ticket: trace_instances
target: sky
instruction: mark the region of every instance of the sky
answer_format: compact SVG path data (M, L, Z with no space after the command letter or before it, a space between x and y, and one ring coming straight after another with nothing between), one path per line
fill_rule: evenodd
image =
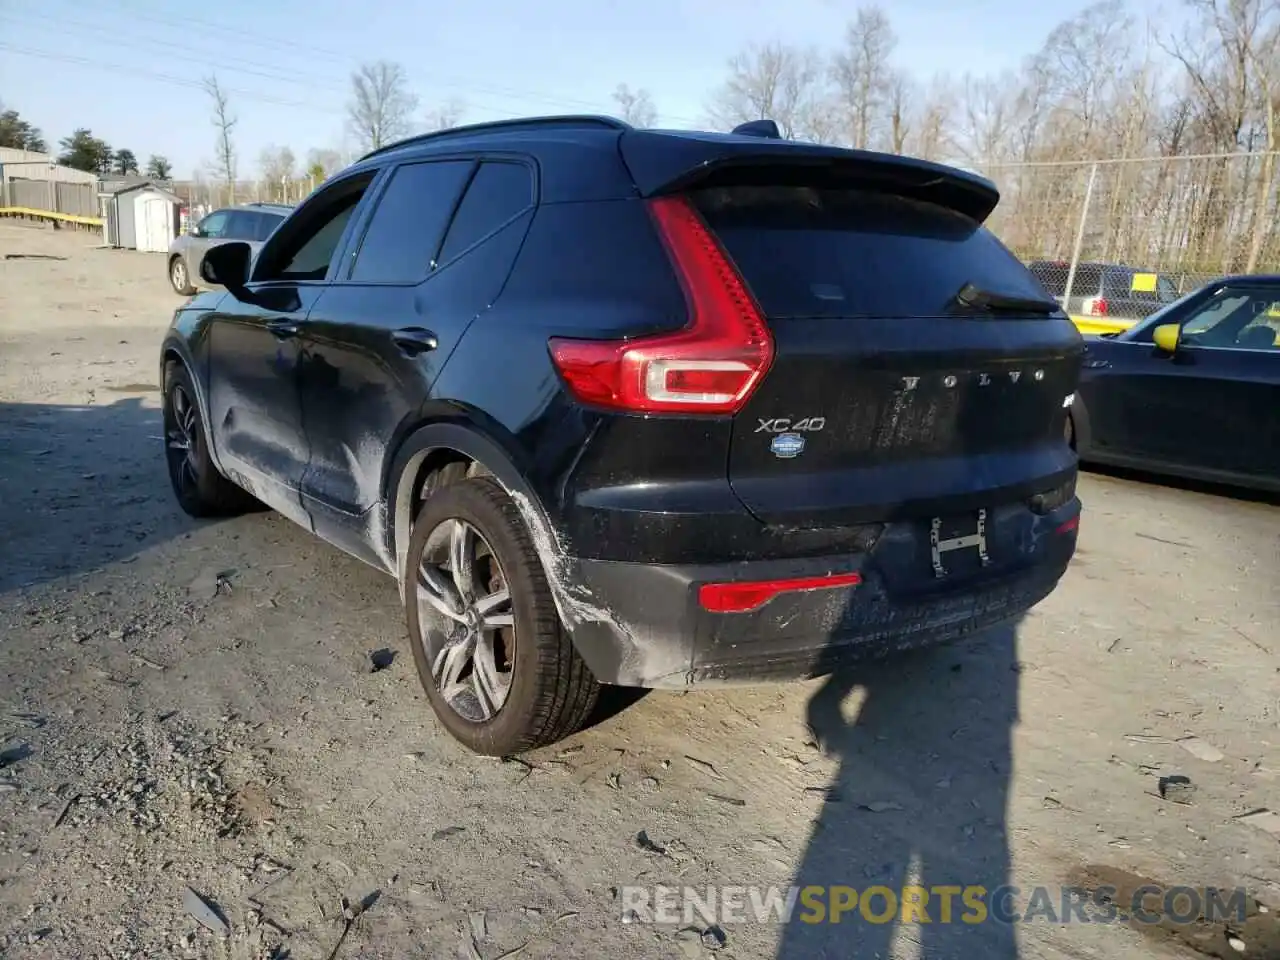
M382 59L401 62L420 101L419 114L457 99L465 104L464 122L556 113L617 113L611 94L620 82L650 91L662 126L691 127L705 121L707 99L726 76L728 59L749 44L776 41L831 50L858 8L856 0L787 0L780 2L717 0L452 0L363 0L226 0L208 5L159 0L0 0L0 101L39 127L52 145L80 126L118 148L129 148L144 163L151 153L168 157L179 179L211 164L216 136L201 79L215 71L238 120L234 133L241 178L255 177L262 148L288 145L301 160L308 149L342 147L351 71L361 62ZM1087 6L1089 0L895 0L884 4L899 39L895 62L923 80L936 73L995 73L1017 66L1041 45L1053 26ZM1151 16L1174 0L1131 0L1138 16Z

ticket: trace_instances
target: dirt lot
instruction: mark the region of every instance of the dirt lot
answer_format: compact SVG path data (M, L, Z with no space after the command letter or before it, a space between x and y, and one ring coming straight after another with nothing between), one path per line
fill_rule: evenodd
M156 345L177 299L166 286L162 257L98 249L87 235L0 223L0 628L0 956L13 958L642 957L1168 957L1196 955L1280 957L1274 930L1280 899L1280 839L1237 816L1280 804L1280 510L1274 503L1092 474L1081 479L1086 510L1079 557L1059 590L1013 629L827 682L642 697L565 743L519 762L478 759L457 748L430 716L411 664L394 583L269 513L198 525L179 514L162 471ZM675 925L624 923L616 888L629 885L1017 885L1021 891L1110 877L1169 884L1243 886L1270 908L1229 931L1207 924L1185 931L1078 922L872 924L848 915L840 925L729 923L702 936ZM188 885L220 910L231 928L225 940L200 926L183 903ZM1160 798L1159 779L1190 777L1190 804ZM342 898L371 904L353 924L344 919ZM394 652L389 667L371 669L374 651Z

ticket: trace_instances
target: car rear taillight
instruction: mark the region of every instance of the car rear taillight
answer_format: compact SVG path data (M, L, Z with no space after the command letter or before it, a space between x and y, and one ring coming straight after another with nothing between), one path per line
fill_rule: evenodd
M773 362L773 342L762 314L737 271L691 204L684 197L663 197L649 201L650 210L684 290L690 316L689 324L677 332L627 340L586 340L554 338L549 343L553 360L570 391L579 401L596 406L636 413L733 413L740 409Z
M782 594L858 586L862 581L861 575L856 572L820 576L759 581L748 581L702 584L698 591L699 602L703 609L712 613L745 613L755 611Z

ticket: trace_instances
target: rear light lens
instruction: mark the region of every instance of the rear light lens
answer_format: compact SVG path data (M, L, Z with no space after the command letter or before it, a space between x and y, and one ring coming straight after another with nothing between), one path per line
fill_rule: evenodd
M856 586L863 581L857 572L824 576L758 581L703 584L699 589L699 604L708 612L725 614L750 612L758 609L783 593Z
M555 338L550 341L551 356L570 391L579 401L601 407L635 413L734 413L742 407L773 361L773 342L763 315L731 262L689 201L682 197L664 197L649 201L650 211L682 285L691 318L688 326L677 332L622 341L598 341Z

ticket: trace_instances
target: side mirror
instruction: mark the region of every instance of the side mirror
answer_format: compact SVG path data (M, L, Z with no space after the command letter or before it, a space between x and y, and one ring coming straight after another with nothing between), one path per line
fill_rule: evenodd
M249 244L241 241L230 241L212 246L204 255L200 263L199 272L202 279L211 284L224 287L233 292L244 288L248 280L252 254Z
M198 224L192 224L188 230L188 235L194 238L199 238L203 236L203 232Z
M1171 355L1176 352L1180 341L1181 328L1179 324L1171 323L1157 326L1152 333L1154 344L1163 352Z

